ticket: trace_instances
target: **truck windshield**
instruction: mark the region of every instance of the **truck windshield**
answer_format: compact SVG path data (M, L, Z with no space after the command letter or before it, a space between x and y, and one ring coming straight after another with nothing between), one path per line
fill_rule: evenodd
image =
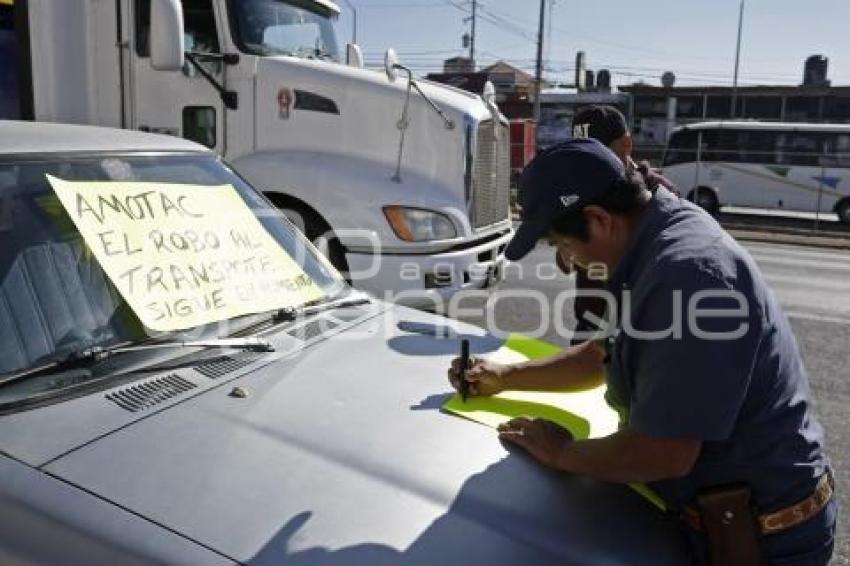
M345 290L345 283L278 211L213 155L105 156L38 158L0 157L0 375L26 370L66 358L85 349L151 339L195 340L231 334L256 323L284 293L296 305L318 296L331 297ZM103 198L104 187L132 188L143 185L152 199ZM276 286L248 290L244 280L298 282L313 292L309 298L300 288ZM226 198L232 203L228 211L200 216L203 203ZM133 271L126 278L116 277L115 266L132 255ZM99 235L93 238L73 212L83 210ZM232 252L230 234L243 234L245 254ZM249 292L258 308L233 310ZM61 185L74 188L76 208L69 208ZM134 233L132 227L119 236L118 224L140 226L144 216L147 228ZM227 227L197 230L201 222ZM135 288L128 293L127 282L132 276ZM112 221L120 215L135 217ZM155 244L155 255L147 252Z
M235 22L236 43L248 52L260 55L284 55L328 60L340 62L340 57L334 25L336 14L321 4L308 0L239 0L230 3Z

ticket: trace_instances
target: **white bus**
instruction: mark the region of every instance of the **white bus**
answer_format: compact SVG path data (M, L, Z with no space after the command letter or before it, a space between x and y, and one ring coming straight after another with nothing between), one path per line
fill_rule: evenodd
M677 129L670 138L664 159L664 173L692 200L711 212L717 212L722 205L837 214L842 222L850 223L850 125L826 124L746 122L707 122L690 125Z

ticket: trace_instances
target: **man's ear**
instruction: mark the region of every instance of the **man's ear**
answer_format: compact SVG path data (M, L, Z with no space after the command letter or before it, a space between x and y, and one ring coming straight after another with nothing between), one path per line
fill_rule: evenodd
M611 214L602 208L596 205L591 205L584 208L583 213L587 222L589 236L593 239L608 238L613 230L613 218Z
M628 158L630 157L633 149L633 140L631 134L627 132L622 136L613 141L609 146L612 151L617 154L624 163L627 163Z
M623 143L623 147L626 157L630 157L633 151L633 139L631 134L628 132L622 137Z

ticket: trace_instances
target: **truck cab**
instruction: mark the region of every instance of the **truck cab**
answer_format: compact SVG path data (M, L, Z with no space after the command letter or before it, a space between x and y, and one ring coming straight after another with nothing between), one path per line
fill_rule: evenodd
M332 261L356 287L389 300L417 306L438 307L461 289L485 288L500 280L502 250L512 235L509 214L510 145L508 124L491 99L417 79L388 51L385 69L365 69L357 46L340 47L334 27L340 9L329 0L70 0L58 4L45 0L14 0L18 40L21 118L113 126L186 137L221 154L239 174L265 193ZM185 56L180 66L157 65L150 48L181 39Z

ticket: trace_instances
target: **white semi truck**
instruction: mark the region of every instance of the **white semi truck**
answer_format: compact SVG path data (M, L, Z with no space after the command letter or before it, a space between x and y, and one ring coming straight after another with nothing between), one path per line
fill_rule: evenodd
M512 234L509 213L509 126L489 95L480 96L415 79L389 49L383 71L365 69L360 49L350 43L342 53L333 30L340 8L324 0L0 0L0 117L99 125L171 134L197 141L217 151L235 170L263 192L314 241L326 244L327 256L362 290L402 303L429 307L463 289L485 288L500 279L501 253Z

